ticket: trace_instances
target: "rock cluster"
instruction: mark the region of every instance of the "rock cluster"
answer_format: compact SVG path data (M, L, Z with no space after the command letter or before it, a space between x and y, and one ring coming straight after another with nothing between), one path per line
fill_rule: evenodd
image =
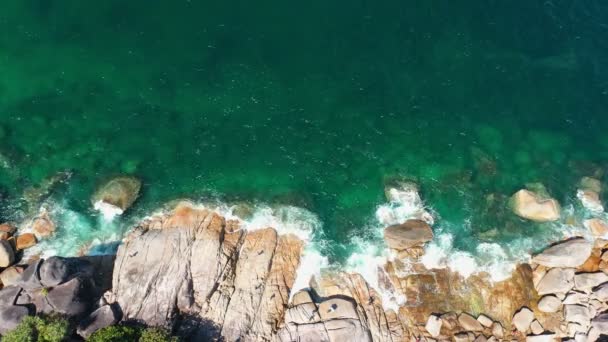
M14 264L17 260L17 255L19 251L33 246L37 243L37 239L35 235L31 233L25 233L16 235L16 228L12 225L8 223L0 224L0 280L2 280L2 274L6 269ZM0 282L0 286L4 283Z
M45 260L41 259L37 260L28 266L12 280L12 284L0 289L0 335L14 329L23 318L28 315L53 313L71 317L83 317L96 305L96 301L105 289L102 277L108 277L111 272L103 272L104 265L112 265L112 258L102 257L96 260L89 258L89 260L73 258L52 257Z

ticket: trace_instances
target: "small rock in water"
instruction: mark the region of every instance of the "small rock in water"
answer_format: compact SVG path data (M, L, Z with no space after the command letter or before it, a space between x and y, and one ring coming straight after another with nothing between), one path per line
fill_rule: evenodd
M553 198L543 199L540 195L528 190L522 189L513 195L511 202L514 213L523 218L538 222L544 222L555 221L560 218L560 204Z
M577 197L581 202L584 207L591 212L600 213L604 211L604 208L600 200L598 193L593 191L587 190L580 190L580 188L577 192Z
M595 178L589 177L583 177L580 182L580 188L583 190L588 191L592 191L597 193L601 193L602 191L602 186L601 181Z
M398 250L402 250L421 245L433 239L433 232L430 226L425 221L419 220L409 220L402 224L390 226L384 230L384 237L385 241L390 248Z
M589 219L584 221L584 226L597 238L606 236L608 233L608 223L601 219L595 218L591 219Z
M139 195L141 187L141 181L136 178L124 176L113 179L101 186L97 192L93 196L91 200L96 210L101 211L106 217L111 218L117 215L121 215L126 210L133 204Z
M41 208L38 216L32 220L31 227L37 237L42 238L47 237L51 235L56 231L56 227L50 216L49 212L45 208Z

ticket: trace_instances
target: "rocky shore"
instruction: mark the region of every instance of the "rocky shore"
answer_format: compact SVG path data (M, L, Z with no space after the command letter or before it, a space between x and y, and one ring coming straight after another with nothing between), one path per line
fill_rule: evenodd
M201 341L476 341L524 340L529 341L597 341L608 332L608 228L600 199L601 182L589 178L582 180L577 196L592 215L582 223L588 233L583 237L572 237L543 248L526 263L519 264L507 280L495 282L484 272L465 277L447 268L427 269L422 262L426 244L433 240L433 220L429 213L420 211L404 222L385 228L384 238L391 257L378 273L377 286L371 286L360 274L337 271L324 272L311 279L306 289L293 289L307 242L291 234L280 235L275 226L248 231L239 220L224 217L213 210L185 201L138 223L124 239L115 256L18 260L19 251L55 229L52 219L42 213L30 225L33 233L18 233L10 224L0 225L0 278L3 284L0 293L0 335L15 328L25 316L43 313L59 313L76 322L76 333L85 339L98 329L121 322L133 322L166 328L184 340ZM512 212L523 219L539 222L553 222L562 216L560 205L541 187L531 186L514 194L511 200ZM415 201L421 200L413 187L402 184L406 192L388 191L389 196L409 196ZM397 309L382 306L386 293L401 299ZM124 211L136 198L127 193L127 200L111 197ZM116 183L111 186L139 191L139 186ZM105 196L96 193L97 206Z

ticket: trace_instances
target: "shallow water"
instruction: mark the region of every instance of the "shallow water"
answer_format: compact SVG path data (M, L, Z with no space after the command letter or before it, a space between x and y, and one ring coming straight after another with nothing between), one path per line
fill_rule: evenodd
M523 247L526 253L563 234L564 225L534 225L512 217L504 199L528 182L542 182L561 203L571 203L579 177L594 174L608 162L608 64L608 6L599 1L509 2L382 1L310 1L305 3L225 1L213 4L207 1L93 1L7 0L0 14L0 184L4 193L2 219L18 220L27 214L23 191L66 169L74 172L67 184L56 188L51 198L66 217L60 225L73 238L61 254L73 253L81 242L122 232L129 224L167 201L181 197L288 204L303 207L319 216L323 231L315 236L324 255L341 262L379 241L381 228L373 213L385 202L384 185L393 178L417 179L426 204L436 217L436 233L450 235L450 248L486 258L479 245L497 243L510 257ZM144 180L144 195L129 214L108 228L92 211L89 198L97 185L110 176L127 173Z

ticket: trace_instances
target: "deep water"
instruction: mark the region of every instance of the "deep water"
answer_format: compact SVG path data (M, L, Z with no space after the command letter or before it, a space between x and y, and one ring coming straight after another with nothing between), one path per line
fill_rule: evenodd
M507 245L523 237L558 236L560 227L527 223L513 217L506 207L506 197L530 182L543 182L551 194L568 206L581 176L600 176L608 160L608 4L602 1L305 1L147 1L4 0L0 12L0 184L2 191L2 219L17 221L29 214L23 191L42 185L57 172L72 171L71 179L53 191L51 198L79 217L62 223L78 235L79 223L87 227L79 242L95 235L98 219L88 199L98 184L116 174L133 174L145 181L142 197L122 222L125 226L165 202L182 197L289 204L304 207L317 214L323 224L324 253L339 260L349 256L354 244L377 235L369 232L377 206L385 202L384 185L396 177L417 180L423 197L437 218L437 229L453 234L455 248L474 252L481 241Z

